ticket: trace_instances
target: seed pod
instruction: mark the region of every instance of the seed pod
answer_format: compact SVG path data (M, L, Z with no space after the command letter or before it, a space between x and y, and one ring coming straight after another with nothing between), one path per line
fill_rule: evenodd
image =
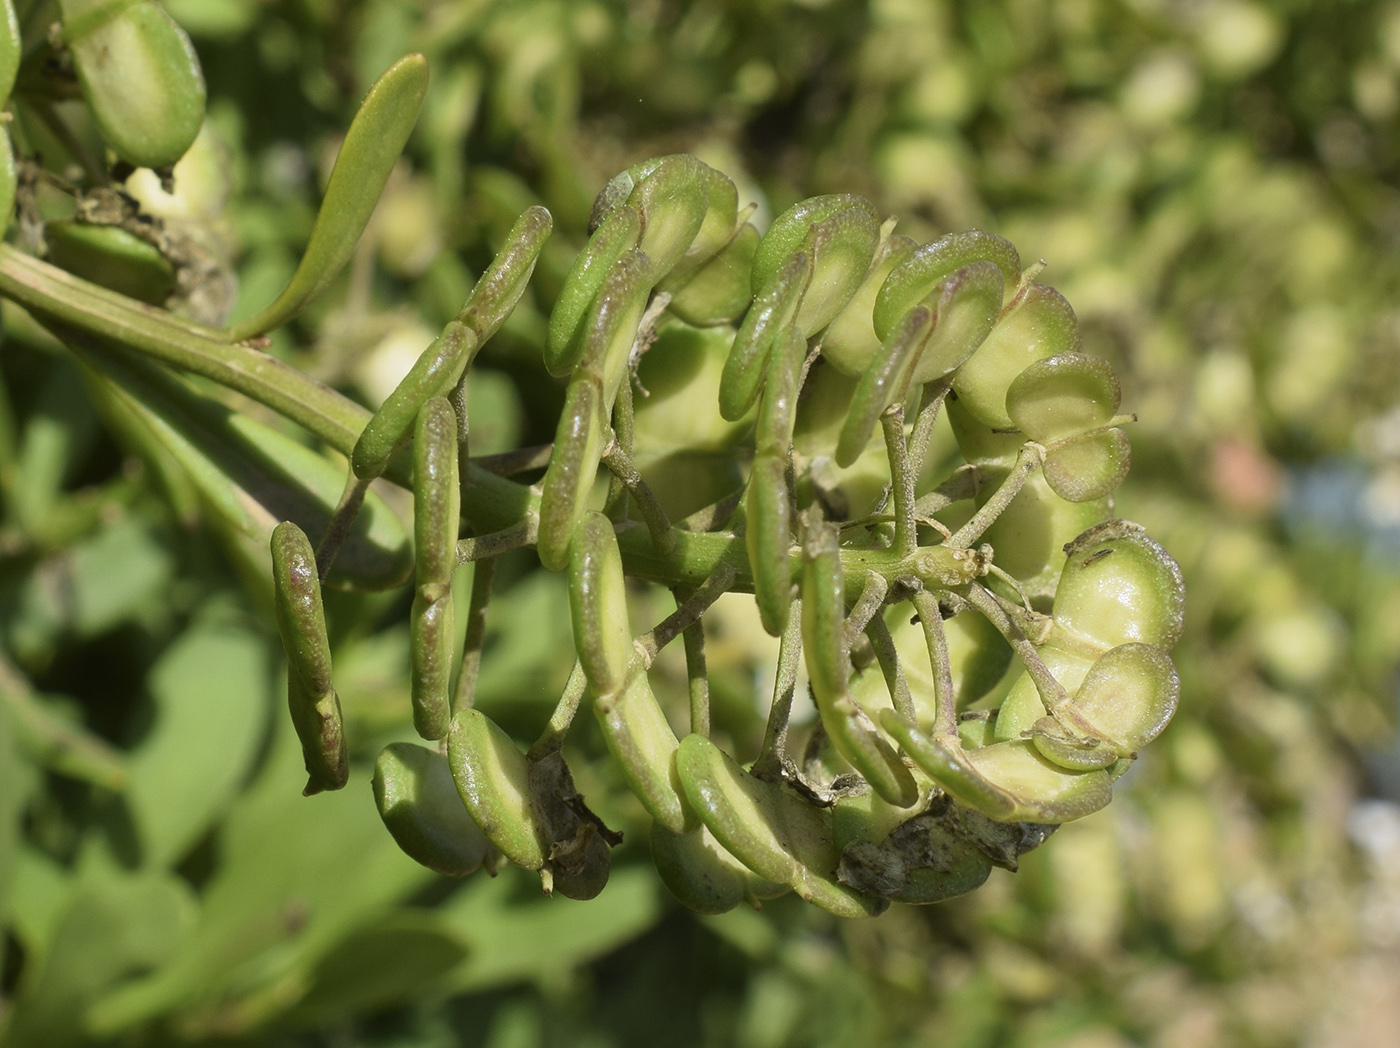
M617 390L627 374L628 362L649 291L643 280L649 263L643 253L634 249L623 256L610 272L598 296L583 334L584 352L566 390L566 403L556 434L553 453L542 484L538 554L548 570L561 571L568 561L568 550L575 525L585 509L585 500L596 476L598 463L607 439L608 422Z
M691 833L677 834L658 821L652 825L651 847L653 862L664 884L681 903L693 911L703 914L726 913L744 901L757 908L760 901L777 897L791 890L786 886L766 881L756 875L730 854L703 825Z
M751 283L752 260L760 239L757 229L746 222L717 254L702 265L684 284L674 291L668 311L685 322L700 327L730 324L744 313L752 300Z
M677 769L688 799L719 844L761 878L791 887L799 896L839 916L874 916L888 905L838 884L834 876L839 861L829 809L819 809L781 786L756 779L705 737L691 734L681 741L677 756Z
M994 430L1011 430L1016 427L1006 410L1005 398L1010 385L1019 374L1036 361L1062 353L1078 351L1081 342L1076 316L1068 303L1054 288L1029 283L1003 311L994 328L976 352L959 370L953 381L953 387L964 410L982 424Z
M891 331L862 376L852 397L850 410L842 427L835 454L837 465L850 467L865 449L881 416L890 404L903 400L919 358L934 328L935 316L927 306L919 305L910 310Z
M370 217L417 118L428 84L428 63L421 54L403 56L384 72L368 92L347 132L336 159L307 248L289 284L273 302L251 318L233 326L228 335L237 342L280 326L300 313L330 283L348 261ZM198 119L190 135L191 143L200 126Z
M348 780L348 756L343 730L340 703L332 685L331 660L314 552L305 534L292 522L284 522L274 529L271 540L277 622L288 661L288 701L291 717L301 743L308 780L304 795L342 788Z
M451 405L440 396L429 399L418 414L413 445L414 474L415 594L410 620L411 696L415 728L424 739L441 739L448 730L450 715L449 687L455 626L455 606L449 589L457 566L456 544L460 527L460 487L458 475L457 421Z
M159 305L165 302L175 290L176 278L173 266L157 248L122 228L63 220L45 223L44 234L48 261L69 272L147 304Z
M877 295L891 271L912 256L918 245L910 238L893 234L882 239L863 282L842 311L828 326L822 338L822 355L844 374L855 378L863 374L883 341L875 333L872 316Z
M476 826L506 858L525 869L539 870L548 856L541 844L544 833L531 802L529 761L505 732L477 709L465 709L454 714L448 734L448 756L452 777L462 801Z
M18 22L12 0L0 0L0 105L7 101L13 88L22 56L22 41Z
M745 502L746 510L745 544L754 578L755 596L765 630L777 637L785 629L792 597L792 503L787 481L788 458L796 405L804 341L795 327L788 328L783 344L771 354L761 406L755 453Z
M622 771L624 780L658 825L678 834L690 833L698 827L697 818L685 796L676 769L677 740L650 686L645 665L635 657L629 669L626 684L621 690L596 696L594 709L609 749Z
M7 127L0 127L0 236L7 228L13 216L15 198L18 182L13 150Z
M1139 641L1169 651L1181 634L1184 612L1184 584L1178 563L1138 525L1124 520L1111 520L1087 530L1066 547L1068 559L1060 579L1053 608L1054 624L1050 644L1061 631L1110 648Z
M701 164L701 181L706 200L704 220L681 258L670 266L657 285L659 291L674 292L686 286L698 271L709 262L734 239L739 227L738 189L727 175ZM654 256L656 252L643 244L644 250Z
M493 847L467 813L453 781L447 757L412 743L394 743L384 748L376 762L372 785L379 814L400 848L417 862L440 873L457 877L468 875L481 867Z
M583 352L582 329L605 279L622 255L636 247L641 228L641 217L635 208L623 205L612 210L592 235L585 248L577 257L565 280L549 320L546 337L544 362L550 373L557 376L567 375L577 364Z
M711 169L688 154L676 154L648 162L646 174L638 176L627 205L640 212L642 230L638 245L651 262L643 281L650 287L657 284L685 257L705 223L710 204ZM727 217L727 229L732 229L737 210L737 191L733 195L734 204ZM705 248L711 254L724 244L723 238L714 243L713 232Z
M617 695L626 687L629 667L634 655L627 605L622 561L611 521L600 512L586 512L576 526L570 546L569 577L569 596L575 648L593 694L598 697Z
M921 353L912 378L912 384L917 385L952 374L971 357L991 331L1001 308L1004 287L1002 271L992 262L973 262L957 270L941 284L936 301L936 322L934 331ZM932 293L925 303L934 304Z
M1109 774L1101 770L1073 772L1044 759L1030 741L1003 742L967 751L941 737L930 737L895 710L882 710L879 723L896 739L915 763L958 801L998 821L1024 821L1055 824L1078 819L1109 804L1112 794Z
M427 347L407 374L366 424L351 454L351 467L357 477L368 480L382 475L396 451L406 443L422 407L430 398L444 396L457 382L478 347L477 337L471 329L456 319L446 325L441 335Z
M822 723L837 751L865 778L884 801L905 809L914 805L919 795L913 777L852 697L849 689L850 661L844 640L845 612L842 569L835 525L819 525L805 529L802 599L803 652L810 682Z
M476 284L456 319L471 328L476 334L478 347L489 339L511 315L527 287L539 255L552 231L552 216L546 208L536 205L526 209L512 226L503 245Z
M906 313L938 288L959 269L977 262L991 262L1002 272L1004 285L1015 287L1021 278L1020 260L1015 248L1003 238L978 230L950 234L917 249L912 256L893 270L878 293L872 315L874 331L882 341Z
M736 335L723 371L719 391L719 409L724 420L735 421L744 416L754 404L762 387L771 350L793 325L795 316L812 273L812 258L806 251L798 251L787 259L762 292L757 293Z
M867 273L879 239L879 218L872 204L862 197L844 194L815 197L796 204L774 220L758 245L752 264L752 290L757 299L785 269L788 260L801 250L811 256L813 269L795 319L805 338L826 327L847 304Z
M836 840L842 851L837 876L840 882L866 894L909 904L928 904L970 892L986 881L993 863L969 838L956 811L946 795L931 796L928 787L920 789L920 806L917 814L887 804L874 793L841 797L833 807Z
M137 167L162 168L174 165L193 142L203 122L206 90L198 59L187 35L155 0L115 3L104 0L61 0L63 31L84 96L103 138L119 157Z

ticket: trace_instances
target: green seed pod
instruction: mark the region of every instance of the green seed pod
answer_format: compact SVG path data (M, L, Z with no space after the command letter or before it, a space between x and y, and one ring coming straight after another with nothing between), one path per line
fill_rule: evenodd
M837 530L834 525L809 527L804 538L804 560L802 596L802 623L803 651L809 679L822 723L838 753L864 777L884 801L903 809L915 804L919 795L913 777L884 739L880 737L868 715L854 701L849 690L850 662L843 636L845 625L845 601Z
M1110 648L1138 641L1169 651L1181 634L1184 612L1184 582L1177 562L1137 524L1122 520L1111 520L1088 529L1065 548L1068 558L1057 589L1053 608L1054 624L1049 643L1061 632Z
M0 104L4 104L8 99L13 88L22 56L22 39L15 11L11 0L0 0Z
M1055 493L1070 502L1086 502L1104 498L1120 485L1129 471L1131 462L1131 447L1126 432L1116 427L1089 433L1059 442L1047 449L1043 472L1046 482Z
M458 564L456 545L460 528L460 491L457 448L457 417L446 398L434 397L426 401L417 416L413 446L414 486L415 581L420 591L434 600L450 585Z
M7 127L0 127L0 236L7 229L13 216L18 180L12 145Z
M377 759L372 783L376 804L384 824L404 853L426 867L448 876L463 877L481 868L492 847L468 814L453 782L448 759L439 753L411 743L394 743L384 748Z
M801 250L812 258L812 272L795 319L805 338L829 325L856 292L868 270L879 240L879 217L872 204L860 196L839 194L813 198L796 204L774 220L758 245L752 264L752 289L756 299L785 271L788 260Z
M1076 735L1066 731L1061 724L1051 717L1043 717L1031 727L1031 741L1041 756L1062 768L1079 771L1107 768L1117 762L1119 756L1111 746L1096 738Z
M1004 287L1002 271L991 262L976 262L958 269L943 282L936 303L936 326L920 356L911 382L917 385L952 374L970 358L991 331L1001 307Z
M348 755L344 737L340 703L332 685L331 658L314 552L305 534L292 522L284 522L274 529L271 539L276 615L283 646L288 658L288 703L293 723L301 743L308 780L304 795L342 788L348 780Z
M1111 649L1095 662L1068 704L1073 727L1089 729L1112 749L1117 757L1132 757L1160 734L1175 713L1179 698L1179 679L1171 660L1162 649L1151 644L1129 643Z
M731 323L743 314L752 300L751 283L752 260L760 239L757 228L746 222L717 254L702 265L684 284L674 291L669 310L673 315L694 326L705 327Z
M778 785L759 780L747 772L708 739L692 733L680 742L676 764L688 799L718 843L762 879L790 886L799 896L839 916L856 917L877 915L888 905L838 884L834 877L840 856L835 844L830 809L820 809Z
M754 299L735 338L721 378L719 393L720 416L729 421L736 421L746 414L757 399L763 384L770 351L793 323L804 292L812 276L812 258L806 251L799 251L788 258L778 273Z
M187 35L155 0L115 3L110 0L61 0L63 31L84 96L103 138L119 157L137 167L162 168L172 166L192 144L203 122L206 90L198 59Z
M465 709L454 714L448 734L448 761L457 790L474 824L507 859L526 869L540 870L548 857L541 845L544 833L531 802L530 763L508 735L477 709Z
M1037 687L1028 672L1022 672L1008 692L998 711L994 729L994 741L1000 742L1028 738L1036 723L1048 714ZM1045 646L1038 649L1040 657L1053 677L1072 695L1079 687L1095 659L1061 651L1053 646Z
M442 738L447 732L450 719L450 687L455 628L455 605L450 592L432 601L419 592L415 594L410 613L410 691L415 729L422 738L434 741Z
M646 175L638 177L627 204L640 213L642 230L638 245L651 262L644 283L653 287L686 256L706 220L710 202L711 169L691 155L677 154L649 162ZM732 229L737 210L737 191L734 191L734 207L728 215L728 227ZM705 245L711 254L722 246L724 241ZM705 259L695 259L695 266Z
M1111 366L1103 359L1079 353L1063 353L1030 364L1008 387L1005 398L1007 413L1013 424L1033 440L1045 444L1105 426L1116 415L1121 399L1119 384Z
M651 847L654 864L664 884L683 905L695 912L714 915L727 912L745 901L756 907L760 901L777 897L791 890L785 885L774 884L758 877L729 853L703 825L692 833L676 834L658 821L652 825Z
M754 578L755 596L765 630L779 637L786 625L792 598L792 504L787 481L788 454L794 422L804 341L795 327L787 329L784 341L770 355L755 443L756 450L745 500L746 514L745 544Z
M903 400L921 353L934 330L935 315L927 306L919 305L910 310L890 332L858 383L836 447L835 460L839 466L849 467L857 460L869 442L880 417L891 404Z
M577 257L567 276L549 319L546 337L544 362L550 373L557 376L567 375L577 364L583 352L582 335L583 327L606 277L623 254L636 247L641 228L641 214L629 205L613 209L592 235L585 248Z
M722 173L702 164L700 174L706 201L704 220L682 257L670 267L658 284L659 291L672 293L686 286L697 273L734 239L739 227L738 191L732 180ZM651 255L653 250L643 247Z
M919 767L958 801L998 821L1022 821L1053 824L1075 820L1106 806L1112 798L1111 779L1104 770L1073 772L1044 759L1029 741L1002 742L964 752L957 744L926 735L915 725L893 710L881 711L881 723Z
M117 227L65 221L46 222L44 230L48 261L64 270L142 302L157 305L164 303L175 290L176 276L172 265L157 248L127 231Z
M633 658L624 689L595 697L594 709L610 751L620 766L624 781L658 824L677 834L691 833L699 825L685 796L676 771L675 758L678 742L649 684L646 668L640 659Z
M912 256L918 245L910 238L899 235L885 236L880 243L862 284L841 312L827 327L822 337L821 354L844 374L854 378L863 374L883 342L875 333L871 316L878 293L891 271Z
M1003 238L978 230L950 234L917 249L913 255L893 270L878 293L872 315L874 331L882 341L906 313L917 304L923 301L959 269L975 262L989 262L997 266L1002 274L1005 286L1015 287L1021 278L1020 260L1015 248Z
M570 546L569 575L569 596L575 648L593 694L598 697L618 695L627 685L628 669L634 655L622 562L612 522L600 512L586 512L576 526Z
M535 205L523 212L507 234L506 241L474 288L456 319L470 327L476 334L478 347L489 339L511 315L527 287L539 255L552 231L552 215L544 207Z
M1068 302L1053 288L1030 283L1006 306L992 331L976 352L959 370L953 381L953 387L965 411L982 424L994 430L1007 430L1016 428L1006 410L1005 398L1010 385L1019 374L1038 360L1079 349L1080 341L1077 320Z
M459 321L453 320L448 323L439 337L424 350L413 367L375 413L363 430L351 454L351 467L357 477L363 480L381 476L393 456L407 441L422 407L430 398L442 396L456 384L478 345L475 333Z
M381 75L364 99L341 145L305 252L289 284L271 304L251 318L231 327L228 337L239 342L285 324L326 288L348 261L372 213L414 125L428 86L428 62L421 54L403 56ZM189 141L198 132L200 120L196 120Z

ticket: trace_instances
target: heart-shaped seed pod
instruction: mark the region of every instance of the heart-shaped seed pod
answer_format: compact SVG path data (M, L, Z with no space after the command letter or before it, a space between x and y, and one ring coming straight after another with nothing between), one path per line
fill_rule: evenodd
M955 271L940 285L936 298L932 293L924 302L935 309L935 328L922 353L914 370L912 384L919 385L949 375L962 366L975 352L993 328L1002 305L1004 282L1002 270L992 262L973 262Z
M203 122L206 88L198 60L187 34L155 0L113 4L107 0L61 0L62 30L85 100L105 141L119 157L136 167L163 168L173 165L192 144Z
M288 702L291 718L301 743L308 780L305 795L342 788L348 780L348 761L340 704L333 687L331 658L314 552L304 532L291 522L282 522L272 533L271 542L276 616L283 646L288 658Z
M1066 547L1067 559L1055 596L1053 610L1054 624L1048 642L1072 650L1076 639L1105 649L1139 641L1169 651L1181 634L1184 611L1184 584L1178 563L1139 525L1125 520L1111 520L1089 529Z
M777 279L791 256L803 250L811 256L813 269L795 320L806 338L828 325L855 294L867 272L879 240L880 222L874 207L862 197L846 194L815 197L794 205L773 221L757 248L752 265L752 288L756 300Z
M975 353L959 370L953 381L953 387L965 411L982 424L994 430L1007 430L1016 428L1006 409L1005 398L1010 385L1019 374L1036 361L1062 353L1078 351L1081 341L1077 320L1068 302L1053 288L1033 283L1025 286L1003 310L994 328Z
M891 219L882 230L883 235L863 282L842 311L827 327L822 337L821 350L823 357L844 374L854 378L863 374L883 341L875 332L872 320L872 313L877 295L892 270L912 256L918 245L910 238L900 235L888 235L887 230L894 223Z
M376 761L372 783L376 804L383 822L401 849L411 858L429 868L448 876L461 877L480 869L493 848L470 817L456 789L446 756L411 743L394 743L384 748Z
M1095 662L1063 711L1058 711L1071 730L1088 730L1120 758L1132 757L1160 734L1175 713L1179 698L1180 682L1172 662L1162 649L1152 644L1128 643L1111 649Z
M841 917L874 916L888 905L838 884L834 876L840 858L833 835L831 810L818 808L781 786L762 781L747 772L707 738L693 733L681 741L676 764L688 799L719 844L761 878L791 887L799 896Z
M1021 275L1019 255L1011 244L1002 238L979 230L948 234L929 244L921 246L905 261L892 271L877 295L872 314L873 328L882 341L909 310L925 300L959 269L977 262L991 262L1001 271L1004 286L1016 287Z
M674 291L669 310L673 315L690 324L701 327L729 324L744 314L752 300L752 261L761 238L756 228L746 221L719 252L707 261Z
M881 713L881 725L896 739L917 765L958 801L998 821L1023 821L1054 824L1075 820L1107 806L1112 796L1111 779L1104 770L1071 771L1043 758L1030 741L999 742L989 746L964 751L955 739L925 735L915 724L891 709Z
M1102 499L1112 493L1125 479L1131 464L1131 449L1128 435L1121 429L1115 427L1100 430L1064 440L1047 449L1043 470L1045 481L1055 493L1068 501L1079 503Z

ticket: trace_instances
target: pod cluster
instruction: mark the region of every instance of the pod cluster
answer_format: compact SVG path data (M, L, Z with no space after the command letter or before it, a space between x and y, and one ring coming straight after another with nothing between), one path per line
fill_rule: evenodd
M412 625L414 726L438 748L391 745L376 764L375 791L385 823L406 852L432 868L459 875L503 858L540 873L547 889L587 899L605 885L616 834L583 802L563 759L563 741L577 711L589 705L626 784L652 818L651 852L663 880L686 906L712 913L791 891L841 916L875 915L892 901L931 902L970 890L1065 823L1109 804L1113 783L1172 717L1179 685L1168 654L1181 629L1183 587L1175 561L1137 525L1113 517L1111 497L1130 461L1117 383L1108 362L1082 353L1073 309L1000 237L974 230L920 245L897 234L866 199L838 194L797 203L759 234L729 179L690 156L668 156L636 165L607 184L549 320L544 366L566 380L565 405L542 478L528 490L519 519L483 525L466 437L464 385L472 356L518 298L549 227L545 214L526 214L470 301L365 428L354 450L352 487L384 472L410 442L416 544ZM493 556L532 544L546 568L567 572L577 665L548 727L528 751L471 704ZM710 737L704 658L704 609L726 591L753 592L764 629L781 639L777 681L763 750L747 766ZM339 741L316 717L334 691L312 685L306 593L279 567L278 588L296 717L314 785L325 785ZM665 431L668 449L739 445L744 469L726 496L673 524L675 501L648 482L649 435ZM692 687L689 730L678 737L647 676L658 649L683 636ZM653 346L683 375L683 420L654 417L636 380L637 359ZM678 610L645 632L630 620L628 576L671 587ZM469 623L454 626L450 588L458 561L476 561ZM802 670L818 717L812 730L789 728ZM941 412L961 454L934 459Z
M282 294L250 319L222 330L148 310L113 285L90 292L102 310L56 312L52 268L33 260L11 291L101 378L108 413L157 462L175 462L216 525L271 586L288 663L288 703L308 770L307 794L344 787L350 769L321 588L388 589L410 580L412 724L429 746L395 742L376 761L373 791L386 827L409 856L455 876L506 860L539 872L546 890L587 899L603 889L620 835L585 803L563 755L576 714L589 706L626 785L651 818L651 852L664 882L685 905L710 913L792 892L841 916L875 915L892 901L931 902L970 890L1065 823L1109 804L1113 783L1172 717L1179 686L1168 652L1180 634L1183 594L1178 566L1139 526L1114 518L1111 495L1130 465L1118 384L1109 363L1083 353L1073 310L1004 239L983 231L956 232L920 246L859 196L827 195L796 203L760 232L731 180L690 155L650 159L612 178L595 201L587 242L564 279L544 333L544 367L566 384L553 445L485 460L472 457L466 392L473 360L525 294L553 221L545 208L527 209L458 312L373 416L246 344L296 315L344 266L407 137L427 89L427 63L416 54L396 62L371 89L346 136L303 259ZM174 162L198 133L203 90L185 40L155 3L63 2L63 44L102 133L119 160L158 168ZM473 704L496 556L526 546L567 578L577 663L552 718L527 750ZM733 754L711 737L704 612L726 592L752 593L763 628L781 641L767 731L758 754ZM206 374L321 434L349 459L348 476L317 452L197 391L156 361ZM681 639L690 682L687 730L677 733L648 676L659 650ZM131 63L167 63L145 96L126 98L92 56L107 46ZM670 588L677 610L658 624L633 622L628 579ZM383 479L412 489L414 522L406 530L371 485ZM0 78L16 73L14 18L10 51L0 45ZM112 246L68 255L74 272ZM453 589L470 561L470 594ZM92 280L130 267L87 268Z

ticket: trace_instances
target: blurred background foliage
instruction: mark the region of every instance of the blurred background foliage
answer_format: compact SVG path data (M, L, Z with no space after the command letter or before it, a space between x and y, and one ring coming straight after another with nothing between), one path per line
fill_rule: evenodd
M458 305L515 216L533 202L550 207L557 228L522 307L481 356L471 412L476 454L549 440L562 396L539 364L545 317L605 178L647 155L690 150L731 175L768 216L815 192L863 192L917 239L976 225L1008 236L1076 306L1089 351L1112 360L1139 421L1118 512L1143 522L1183 564L1189 595L1181 712L1106 810L1071 826L972 896L860 923L838 921L790 897L720 917L696 917L674 905L649 866L644 817L594 737L570 758L584 793L627 837L607 891L591 904L545 898L520 870L451 882L400 855L370 805L368 763L384 742L409 736L403 594L333 598L337 672L357 759L350 789L306 800L281 694L282 661L258 584L241 579L178 480L142 467L95 410L73 361L7 304L0 362L0 696L0 1045L212 1044L408 1048L668 1045L1082 1048L1383 1045L1400 1029L1400 748L1393 743L1400 616L1400 5L1369 0L654 0L168 0L198 47L210 86L209 191L197 220L238 268L237 317L251 314L281 287L303 247L339 133L374 76L406 50L427 53L434 75L423 117L351 270L309 313L275 336L272 352L373 404ZM572 660L563 585L522 553L501 563L479 703L526 738L546 716ZM772 654L740 603L721 607L710 654L720 730L751 739ZM60 168L64 147L25 126Z

